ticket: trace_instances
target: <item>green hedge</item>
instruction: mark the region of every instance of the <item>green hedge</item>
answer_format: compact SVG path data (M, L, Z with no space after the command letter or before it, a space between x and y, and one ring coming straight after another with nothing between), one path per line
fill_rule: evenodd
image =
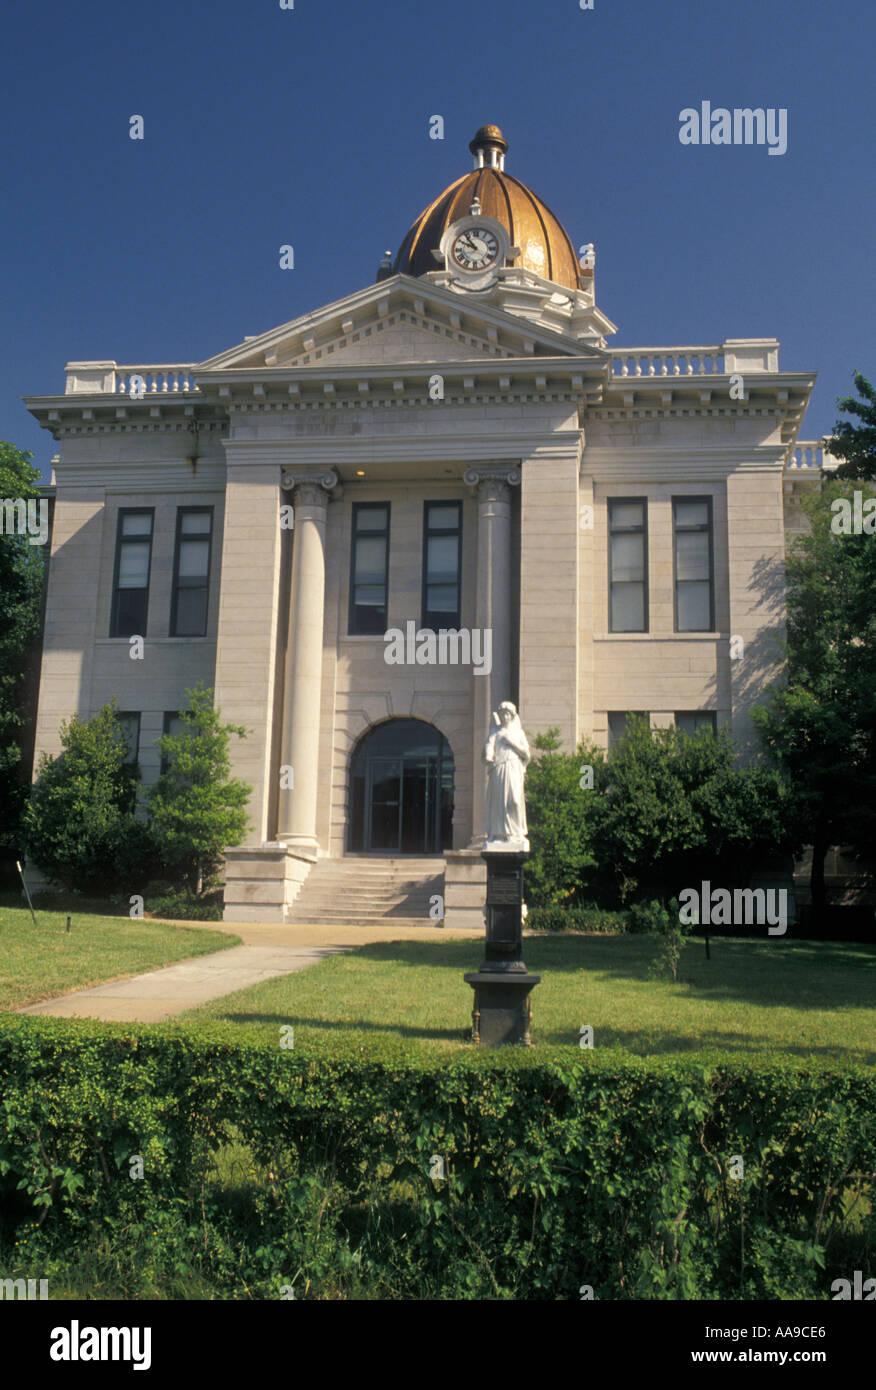
M220 1297L278 1297L283 1282L308 1296L568 1299L588 1284L597 1298L829 1298L830 1277L870 1266L876 1099L872 1070L794 1063L772 1065L663 1063L571 1047L568 1059L537 1061L513 1049L473 1055L462 1064L382 1064L371 1059L327 1061L279 1046L268 1051L232 1041L227 1033L189 1035L165 1026L132 1035L121 1026L16 1017L0 1022L0 1249L8 1276L15 1239L26 1229L40 1269L71 1259L97 1237L123 1265L125 1251L149 1251L150 1268L187 1271ZM248 1155L246 1177L232 1190L216 1176L231 1143ZM864 1225L844 1223L844 1208L855 1190ZM130 1178L130 1155L144 1158L145 1179ZM744 1177L733 1178L732 1155L743 1155ZM445 1179L437 1176L433 1155L444 1159Z
M629 930L626 912L589 907L552 905L548 906L535 906L529 910L524 924L526 929L549 932L570 931L611 934L623 934Z

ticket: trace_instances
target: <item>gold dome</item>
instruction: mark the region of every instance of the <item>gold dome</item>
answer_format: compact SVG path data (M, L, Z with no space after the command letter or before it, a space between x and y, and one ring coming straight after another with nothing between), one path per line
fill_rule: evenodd
M500 129L493 124L479 128L469 147L475 158L476 168L447 187L417 218L405 236L391 271L415 277L437 270L438 266L432 254L448 226L468 214L474 198L479 198L482 214L497 220L507 229L512 245L521 249L513 263L570 289L584 288L584 283L572 242L556 216L531 190L504 170L504 156L508 146Z

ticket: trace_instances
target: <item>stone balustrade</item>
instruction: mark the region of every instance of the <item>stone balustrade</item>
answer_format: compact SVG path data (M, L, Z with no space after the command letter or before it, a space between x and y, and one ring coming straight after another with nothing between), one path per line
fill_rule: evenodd
M668 348L647 347L643 348L630 348L611 354L612 374L617 377L640 377L724 374L723 345Z
M786 466L790 470L805 470L835 469L841 461L828 453L824 447L824 440L798 440L790 454Z
M200 389L193 383L192 372L195 364L166 364L120 365L114 362L81 361L67 363L65 394L121 394L137 400L137 378L142 379L142 397L158 394L195 394ZM135 391L130 390L134 380Z
M119 393L131 394L131 383L133 378L143 378L144 394L175 392L185 393L200 390L194 385L191 374L193 364L173 364L169 365L120 366L115 369L115 390Z

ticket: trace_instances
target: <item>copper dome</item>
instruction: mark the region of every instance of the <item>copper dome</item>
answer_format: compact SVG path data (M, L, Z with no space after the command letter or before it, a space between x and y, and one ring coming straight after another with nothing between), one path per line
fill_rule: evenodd
M469 147L480 165L447 187L417 218L406 234L391 271L415 277L439 269L431 251L436 250L447 227L468 214L475 196L479 199L483 215L495 218L508 230L512 246L520 247L520 254L513 263L570 289L583 288L584 284L573 245L563 226L547 206L525 185L504 171L504 154L508 147L500 129L494 125L480 127Z

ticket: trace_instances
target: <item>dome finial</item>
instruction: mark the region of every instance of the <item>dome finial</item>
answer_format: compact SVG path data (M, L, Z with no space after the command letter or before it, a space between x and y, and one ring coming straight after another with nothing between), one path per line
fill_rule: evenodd
M504 158L509 146L498 125L490 124L479 128L469 145L470 150L474 158L474 169L489 167L504 170Z

